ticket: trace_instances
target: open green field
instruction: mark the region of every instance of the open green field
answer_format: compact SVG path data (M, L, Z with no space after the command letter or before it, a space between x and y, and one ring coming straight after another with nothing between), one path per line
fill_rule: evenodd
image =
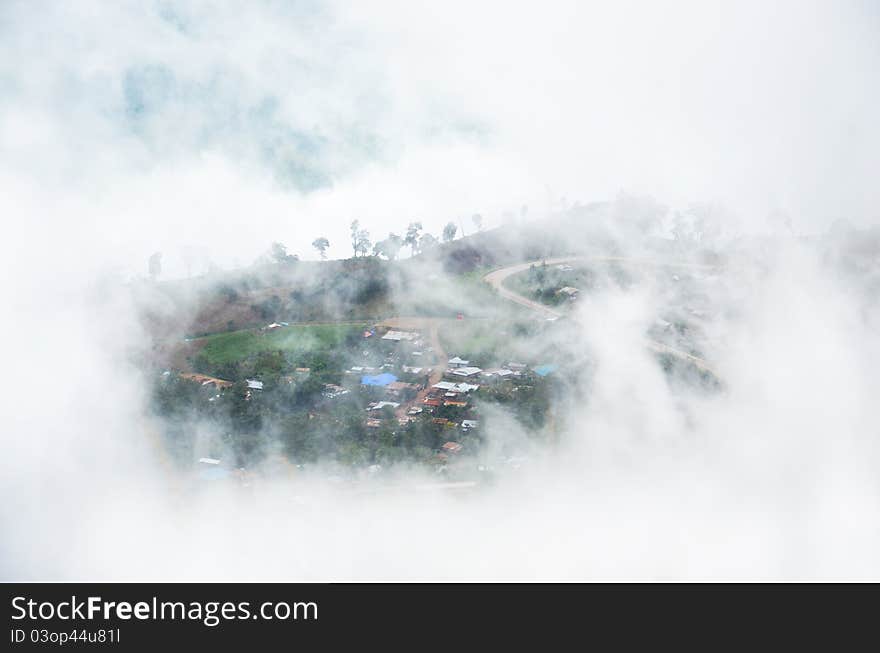
M280 351L288 353L328 351L343 347L347 341L363 332L366 323L358 324L294 325L270 331L246 330L211 335L201 339L200 355L210 364L217 365L237 362L264 351Z

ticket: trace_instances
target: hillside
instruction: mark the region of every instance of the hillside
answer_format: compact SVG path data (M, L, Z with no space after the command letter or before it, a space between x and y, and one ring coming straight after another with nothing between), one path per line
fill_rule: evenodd
M608 227L608 204L597 204L576 207L541 220L520 221L466 236L402 260L392 261L373 256L318 262L293 260L283 263L254 265L244 270L220 272L192 279L157 282L140 281L133 288L147 331L159 342L255 328L274 322L300 323L369 322L393 315L450 316L462 313L472 317L514 317L517 309L500 300L480 281L482 274L494 268L518 262L588 252L611 254L618 252Z

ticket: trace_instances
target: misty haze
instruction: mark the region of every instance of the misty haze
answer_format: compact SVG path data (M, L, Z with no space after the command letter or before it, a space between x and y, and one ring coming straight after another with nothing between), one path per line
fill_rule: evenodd
M4 357L0 532L0 578L4 580L289 581L877 580L880 576L880 154L880 9L872 2L456 2L328 1L227 3L151 2L2 3L0 7L0 212L4 217Z

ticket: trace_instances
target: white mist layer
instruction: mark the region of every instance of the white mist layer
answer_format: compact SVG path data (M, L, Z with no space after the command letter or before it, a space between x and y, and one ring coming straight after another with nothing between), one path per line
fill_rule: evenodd
M324 40L301 26L302 20L254 3L245 16L196 3L180 5L194 32L184 38L150 5L59 5L51 10L21 2L0 7L0 209L6 230L0 274L5 306L0 333L6 347L0 385L0 580L293 580L878 579L880 575L880 457L876 390L880 385L880 340L860 282L837 275L812 247L792 241L732 265L712 293L715 316L706 355L724 383L712 397L674 391L643 341L660 303L648 287L583 297L574 337L557 344L574 359L594 361L587 394L565 403L559 445L534 450L528 465L484 491L461 497L416 488L433 480L415 476L355 497L321 478L256 485L251 493L185 490L169 473L147 414L147 383L132 358L147 342L119 279L144 275L148 254L166 251L166 276L184 275L181 252L195 249L198 273L212 260L226 267L250 263L275 239L308 256L311 239L329 235L333 256L347 255L347 225L356 216L380 237L419 217L434 231L448 219L483 211L489 228L526 202L541 210L613 196L620 187L653 194L673 205L717 197L738 208L737 221L760 231L770 209L789 214L798 233L821 232L837 217L877 225L877 15L868 3L730 3L723 12L703 2L664 7L548 4L533 14L492 3L429 17L407 3L333 8ZM334 182L310 193L285 188L251 146L276 139L255 126L202 140L214 106L250 109L274 99L286 124L329 134L330 145L317 158ZM194 89L222 79L210 101L177 95L142 134L122 121L122 90L127 71L163 65ZM383 147L373 158L345 151L347 130L362 120ZM498 415L488 445L523 436Z
M34 369L51 369L53 360L63 360L64 379L49 393L21 393L22 386L39 387L43 374L19 376L3 392L19 399L4 431L3 577L43 579L253 579L274 580L875 578L880 570L880 490L877 479L877 423L872 394L880 369L876 334L867 329L859 309L859 292L835 281L805 245L785 244L766 275L728 270L723 283L740 286L736 316L716 326L725 346L709 352L726 387L715 396L673 394L656 362L643 345L642 330L653 308L647 297L616 291L592 298L580 308L580 340L560 343L575 355L591 355L596 363L588 398L559 419L568 426L556 448L545 448L520 474L502 476L493 488L460 498L416 488L431 479L403 477L397 485L353 495L319 479L259 484L251 491L184 491L170 478L146 433L139 374L124 362L124 351L112 343L134 326L126 322L125 303L101 303L89 317L71 307L63 315L66 340L52 338L56 330L29 324L19 337L42 337L46 347L27 362ZM488 440L512 437L507 424ZM719 289L716 302L730 301Z

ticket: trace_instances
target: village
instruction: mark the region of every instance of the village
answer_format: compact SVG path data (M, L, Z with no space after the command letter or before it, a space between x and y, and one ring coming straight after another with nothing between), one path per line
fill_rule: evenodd
M398 426L405 427L424 415L430 416L433 424L443 427L449 435L449 440L443 443L437 455L441 461L461 452L463 446L457 433L465 434L479 428L479 415L474 398L482 388L498 389L502 387L512 391L532 380L534 374L545 377L554 367L547 365L534 370L521 362L509 361L500 366L482 368L477 363L457 356L446 359L446 352L431 345L420 332L395 330L387 327L375 327L363 333L365 338L377 338L386 346L382 349L388 352L380 367L356 366L346 372L359 381L360 391L369 395L372 400L367 407L366 427L380 429L383 420L372 415L385 411L389 416L392 411Z
M344 474L380 474L399 463L417 463L452 480L472 476L473 470L520 464L529 458L523 447L508 446L489 461L485 456L486 410L495 418L509 419L534 439L554 439L554 405L560 390L581 372L569 361L560 359L553 345L573 325L566 318L584 292L594 290L597 283L629 284L637 269L623 270L615 258L599 261L612 271L603 277L569 257L493 270L483 279L502 299L526 309L515 319L469 317L461 313L444 316L395 317L362 324L315 325L273 321L255 329L209 337L201 355L194 358L196 370L164 370L163 376L186 382L187 388L169 386L163 393L167 414L182 413L173 406L189 400L189 413L224 430L219 437L194 439L190 432L204 430L196 419L178 429L174 445L182 462L197 460L197 476L207 479L248 478L247 470L273 459L284 463L274 467L301 469L319 462L337 464ZM646 346L658 355L665 369L681 361L707 375L707 368L698 355L698 310L686 318L668 315L675 323L659 318L649 330ZM699 306L699 295L685 285L685 271L668 272L668 285L679 297ZM204 356L216 342L228 340L238 363L224 363L219 354L213 364Z
M542 383L557 369L555 364L530 365L516 360L473 360L445 351L442 345L444 330L460 320L454 319L394 319L366 327L350 349L353 362L330 382L314 383L313 370L308 367L297 367L289 374L281 374L271 380L252 378L244 379L242 390L244 403L265 406L266 393L290 395L308 384L316 389L308 401L305 428L316 430L329 423L352 430L351 421L339 419L339 415L349 415L353 405L361 411L354 441L390 441L392 447L415 434L423 449L431 449L426 461L438 474L460 473L464 467L472 468L481 445L481 407L486 402L500 403L513 414L532 398L536 384ZM209 404L226 400L225 395L236 392L236 382L194 372L179 372L178 377L199 387L199 398ZM248 475L238 460L231 465L212 449L198 458L198 476L206 480L243 479ZM363 461L372 474L381 471L382 464L374 455ZM281 323L270 323L259 331L266 333L289 327ZM511 459L519 459L512 451Z

